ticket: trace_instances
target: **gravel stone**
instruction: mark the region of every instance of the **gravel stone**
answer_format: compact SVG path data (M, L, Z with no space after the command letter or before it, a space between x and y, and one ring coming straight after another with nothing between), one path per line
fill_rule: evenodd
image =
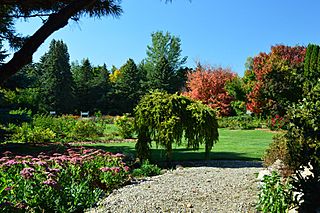
M107 197L99 202L98 207L87 210L89 212L130 213L167 212L185 213L208 212L256 212L255 207L258 197L257 179L256 178L257 174L261 169L261 162L227 161L208 161L204 163L192 164L199 167L183 167L183 169L173 170L168 170L165 174L141 180L114 191Z

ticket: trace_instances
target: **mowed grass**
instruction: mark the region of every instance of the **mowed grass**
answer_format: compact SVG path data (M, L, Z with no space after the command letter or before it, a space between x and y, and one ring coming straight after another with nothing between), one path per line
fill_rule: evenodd
M214 146L209 156L209 159L234 160L260 161L268 145L272 142L272 138L275 133L264 130L237 130L219 129L219 141ZM67 148L62 145L53 143L48 145L42 144L37 145L25 144L4 144L0 145L0 153L8 150L18 154L36 154L42 151L61 152ZM135 146L135 142L120 142L114 143L101 142L97 143L82 143L79 145L95 148L102 149L107 151L116 153L118 152L135 157L136 155ZM205 160L205 150L203 145L197 150L187 149L185 145L177 146L173 144L173 153L172 157L174 161ZM166 160L165 151L160 147L156 147L155 143L153 143L151 153L153 162L161 162ZM119 141L121 141L115 128L111 125L108 130L110 132L109 139L113 138Z
M219 129L219 140L214 146L209 156L209 159L237 160L260 161L265 151L268 146L272 141L273 133L268 131L260 130L237 130ZM178 146L173 145L173 161L199 160L203 160L205 157L205 153L204 146L201 146L199 150L195 150L187 149L184 145ZM136 155L135 146L134 142L123 142L119 143L98 143L85 145L88 146L98 148L108 151L113 152L120 152L125 154L134 156ZM165 161L165 152L161 147L157 147L153 143L152 150L152 160L158 162Z

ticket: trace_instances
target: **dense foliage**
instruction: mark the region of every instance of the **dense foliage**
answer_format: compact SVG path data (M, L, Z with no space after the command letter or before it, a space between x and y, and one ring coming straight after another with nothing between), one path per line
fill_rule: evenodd
M265 175L263 180L262 182L261 191L259 195L259 197L258 210L259 210L265 213L286 213L291 206L293 202L292 198L293 198L292 186L287 182L283 183L282 184L281 176L275 172L274 172L270 175L272 176Z
M320 188L320 131L319 127L320 121L320 82L318 79L318 84L311 89L309 95L304 98L302 102L293 106L289 112L290 122L290 126L286 136L288 142L289 152L291 160L290 164L296 171L296 179L293 179L292 185L294 186L295 191L302 192L303 194L299 201L304 200L300 206L300 210L304 212L312 212L319 208L320 198L319 192ZM312 172L305 177L301 176L306 167Z
M136 130L138 135L138 140L136 145L137 153L140 158L145 159L150 157L150 150L151 142L154 141L159 145L165 148L167 154L167 158L171 160L172 148L172 144L175 143L180 145L184 139L188 148L198 149L200 144L204 144L207 157L214 144L218 139L218 126L214 111L199 102L193 101L186 97L175 94L171 95L165 92L155 91L144 96L136 108L134 113Z
M196 72L189 72L187 76L188 77L186 87L188 91L183 94L195 100L199 100L203 103L216 110L218 115L223 116L230 115L232 111L231 105L230 105L233 98L226 90L225 87L226 83L236 77L236 74L227 69L220 68L204 67L199 64L195 71Z
M254 87L248 95L247 109L254 113L273 116L277 114L281 116L285 115L288 108L291 104L299 101L302 97L303 65L306 49L307 48L299 46L292 47L281 45L273 46L270 53L261 53L253 59L253 65L252 70L254 75L255 81Z
M27 156L14 156L9 152L4 152L5 156L0 159L0 212L78 212L93 206L104 193L109 193L113 189L118 187L129 180L129 168L123 161L123 155L109 153L99 150L79 148L67 149L64 154L55 153L51 155L40 153L37 157Z

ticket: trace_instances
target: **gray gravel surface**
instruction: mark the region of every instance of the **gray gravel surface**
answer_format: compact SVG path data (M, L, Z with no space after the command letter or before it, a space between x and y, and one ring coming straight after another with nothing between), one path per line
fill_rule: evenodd
M201 163L198 167L184 167L178 166L176 170L168 170L162 175L145 179L116 190L100 202L98 207L88 210L88 212L136 213L163 212L255 212L255 207L258 192L256 175L261 169L261 163L233 161L212 161L205 164Z

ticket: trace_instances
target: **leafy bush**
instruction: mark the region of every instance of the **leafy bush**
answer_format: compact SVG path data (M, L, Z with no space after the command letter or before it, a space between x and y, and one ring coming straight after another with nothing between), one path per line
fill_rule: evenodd
M94 121L88 120L78 120L73 127L70 133L69 134L70 137L74 139L80 139L94 138L102 135L103 133L103 127L99 126L96 125Z
M282 134L277 134L273 136L273 141L269 146L265 152L264 156L263 157L264 165L268 167L278 160L280 160L284 164L284 168L282 168L281 173L283 176L287 177L293 173L292 169L290 167L290 159L289 150L287 144L287 140L285 136L285 134L281 133Z
M122 160L124 156L121 154L112 154L99 150L79 148L77 149L69 149L63 154L56 153L52 155L47 155L41 152L37 157L27 156L18 156L12 157L9 152L5 153L5 157L0 158L0 212L80 212L87 208L92 207L104 192L107 193L125 183L129 178L129 168Z
M49 142L53 140L54 140L55 136L56 136L54 132L48 128L44 128L39 126L33 127L29 124L28 123L24 123L20 126L18 126L11 124L8 129L9 129L13 132L10 139L15 142L17 142L24 143L22 142L31 143L40 143Z
M129 118L129 114L126 114L122 116L118 116L115 120L115 124L118 128L119 130L120 136L126 139L128 138L132 138L134 133L134 118L130 117Z
M160 145L165 148L167 160L170 160L172 152L172 143L181 144L183 137L187 142L187 148L199 149L199 144L205 144L206 157L207 157L214 144L218 139L218 125L215 115L215 111L199 102L193 101L186 97L175 94L172 95L165 92L154 91L152 93L145 95L135 109L135 125L138 136L138 140L136 144L137 155L142 159L146 159L150 157L150 152L151 140L155 141L157 145Z
M276 116L269 119L268 118L267 125L270 130L282 130L280 129L286 130L288 127L289 121L287 117L282 117L278 115L276 115Z
M93 140L100 136L102 136L108 122L105 122L101 117L97 120L93 120L89 119L83 120L78 119L72 116L66 116L56 117L44 115L35 115L30 123L25 123L20 126L10 124L7 130L11 130L12 135L7 139L16 142L38 142L38 143L51 141L60 142L68 142L76 140Z
M219 128L239 129L250 129L261 128L263 127L263 123L262 119L248 115L241 115L243 116L224 117L218 119Z
M318 83L302 101L301 103L295 105L289 110L290 124L288 131L286 135L288 142L289 153L291 158L290 165L296 170L295 173L296 178L291 179L295 191L303 193L301 197L297 202L300 202L299 211L306 212L316 212L320 205L320 157L320 125L320 80L319 78ZM309 169L311 174L304 176L302 174L305 168Z
M272 172L271 176L265 175L263 181L261 188L260 194L259 195L258 210L267 213L285 213L293 203L293 199L292 186L287 182L283 184L281 181L280 175L275 172Z
M153 176L160 175L161 171L161 169L156 165L150 164L149 160L145 160L140 168L136 169L133 170L132 175L136 177L151 176Z

